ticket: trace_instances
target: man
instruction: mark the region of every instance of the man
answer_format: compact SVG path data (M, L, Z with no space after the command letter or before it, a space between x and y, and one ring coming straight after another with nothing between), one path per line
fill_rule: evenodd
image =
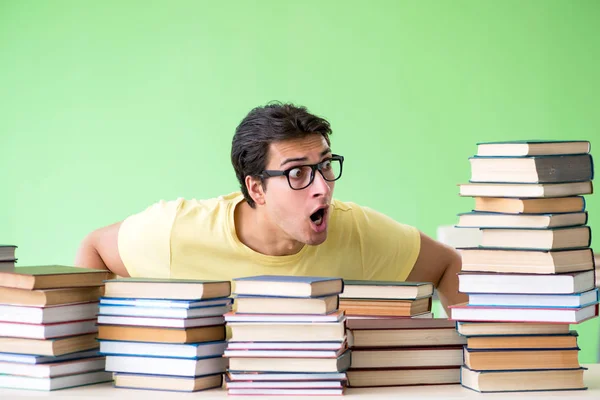
M326 120L311 114L305 108L287 104L271 104L253 109L237 127L232 143L231 160L242 191L207 200L187 200L159 201L146 209L119 222L93 231L83 240L76 256L75 265L91 268L108 269L120 276L199 279L224 279L261 274L324 276L334 276L350 279L433 282L437 289L443 306L466 301L466 296L457 291L461 259L455 250L426 236L415 228L398 222L374 210L349 202L333 199L334 183L342 176L344 157L332 152L330 145L331 128Z

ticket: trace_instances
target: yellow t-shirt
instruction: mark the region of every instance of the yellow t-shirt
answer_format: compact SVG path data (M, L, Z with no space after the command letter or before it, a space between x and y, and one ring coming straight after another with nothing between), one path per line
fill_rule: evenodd
M124 219L119 232L118 245L120 255L129 274L134 277L224 280L253 275L279 275L328 276L354 279L404 281L412 269L420 250L420 232L414 227L400 223L374 210L348 202L333 200L327 238L325 242L317 246L305 245L297 254L285 256L270 256L258 253L243 244L236 235L233 216L236 204L244 199L240 191L228 195L206 200L187 200L159 201L141 212Z

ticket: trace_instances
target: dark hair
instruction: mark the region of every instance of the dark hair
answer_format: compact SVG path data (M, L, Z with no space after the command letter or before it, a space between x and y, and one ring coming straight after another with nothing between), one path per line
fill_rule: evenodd
M309 134L321 134L330 145L329 137L332 133L329 122L308 112L305 107L276 102L252 109L237 127L232 141L231 160L233 166L243 194L249 205L254 208L255 204L248 191L244 180L247 175L256 177L260 175L266 167L268 153L270 144L274 142L302 137Z

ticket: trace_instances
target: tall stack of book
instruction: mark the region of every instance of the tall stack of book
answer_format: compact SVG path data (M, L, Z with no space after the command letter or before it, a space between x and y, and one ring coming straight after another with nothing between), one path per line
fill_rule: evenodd
M15 255L17 246L15 245L0 244L0 271L7 272L13 271L17 260Z
M98 354L96 318L98 310L98 299L102 295L103 281L112 275L107 271L94 270L65 266L16 267L11 271L0 271L0 387L46 391L110 381L113 377L104 371L105 359Z
M352 353L351 367L347 372L349 387L370 387L438 384L458 384L460 380L460 368L462 364L462 349L466 339L456 333L455 323L445 318L434 318L431 312L433 289L433 284L428 282L354 281L346 280L344 290L340 297L340 309L346 313L350 349Z
M343 280L339 278L278 276L256 276L234 279L236 311L225 315L227 324L232 332L224 355L229 359L229 368L226 377L226 387L230 395L344 395L346 376L345 371L350 367L350 352L347 345L344 313L338 309L339 295L343 289Z
M206 281L179 279L121 278L107 281L105 293L100 300L100 308L98 316L100 351L106 358L106 371L114 372L114 386L118 388L150 389L155 390L191 392L221 387L227 360L222 356L226 345L225 324L223 315L231 309L231 283L227 281Z
M457 332L467 337L462 372L462 386L481 392L585 389L584 372L578 361L577 331L570 329L569 324L578 324L598 315L598 293L595 287L595 276L591 237L583 195L592 194L593 164L588 141L552 142L523 142L479 143L477 155L471 158L471 181L460 186L460 195L476 198L474 212L459 215L458 227L475 227L481 230L481 242L478 247L460 249L464 263L459 276L459 291L468 294L468 303L451 307L451 319L457 321Z

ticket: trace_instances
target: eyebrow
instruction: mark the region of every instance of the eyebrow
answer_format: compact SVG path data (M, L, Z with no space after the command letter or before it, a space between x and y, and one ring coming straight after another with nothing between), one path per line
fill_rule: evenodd
M307 161L309 159L306 157L299 157L297 158L289 158L284 160L280 165L281 166L282 166L288 163L293 162ZM321 152L320 157L322 157L332 152L330 148L327 148Z

